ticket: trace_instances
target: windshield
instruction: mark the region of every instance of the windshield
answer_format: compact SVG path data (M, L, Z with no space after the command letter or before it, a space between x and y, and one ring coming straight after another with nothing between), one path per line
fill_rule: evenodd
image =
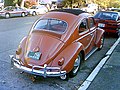
M118 13L114 12L99 12L93 17L96 18L97 18L105 20L115 20L115 22L118 18Z
M36 25L35 25L33 29L36 30L48 31L53 32L60 33L60 34L64 33L67 27L67 23L65 21L54 19L42 19L38 21Z

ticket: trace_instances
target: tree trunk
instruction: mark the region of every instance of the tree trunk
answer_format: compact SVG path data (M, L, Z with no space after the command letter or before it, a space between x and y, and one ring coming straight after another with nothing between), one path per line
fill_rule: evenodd
M22 0L21 5L19 6L24 7L24 4L25 0Z

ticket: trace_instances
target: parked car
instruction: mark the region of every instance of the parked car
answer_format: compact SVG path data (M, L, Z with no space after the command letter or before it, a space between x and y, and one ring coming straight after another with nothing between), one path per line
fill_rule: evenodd
M89 4L88 3L87 7L85 7L81 8L81 10L91 13L95 14L98 10L98 5L93 3Z
M32 16L40 14L46 14L44 13L48 12L48 10L46 6L45 5L41 5L35 6L36 5L33 6L29 9L28 10L29 14L34 15Z
M89 14L82 11L78 9L60 9L58 10L54 10L45 14L38 19L34 24L31 29L28 35L29 36L24 37L17 49L16 54L15 56L11 55L10 56L14 66L28 73L45 77L57 77L57 76L64 80L67 80L69 76L70 77L74 77L78 72L80 68L82 62L88 58L91 54L97 50L99 50L103 47L104 37L103 32L104 34L104 30L96 27L94 22L94 18Z
M7 18L13 17L16 16L20 16L24 17L28 15L28 11L20 7L10 6L5 7L3 10L0 11L0 16Z
M111 11L100 11L94 16L96 23L96 25L101 28L104 29L106 33L116 33L119 37L120 33L120 13L119 12Z
M108 8L109 11L113 11L120 12L120 8Z

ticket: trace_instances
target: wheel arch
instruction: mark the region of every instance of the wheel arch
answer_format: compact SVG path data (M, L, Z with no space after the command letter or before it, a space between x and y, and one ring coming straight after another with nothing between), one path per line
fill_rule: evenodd
M37 15L37 12L36 11L32 11L32 16L35 12L35 15Z
M80 53L84 54L83 45L79 42L75 42L73 43L68 46L56 57L52 63L51 67L52 66L58 66L58 62L63 56L64 60L64 64L61 66L61 70L64 70L68 73L72 70L75 60L77 57L79 53Z
M7 14L11 15L10 14L9 12L6 12L5 15Z
M86 61L85 60L85 54L84 50L81 50L80 52L82 55L82 62Z
M21 16L24 17L22 14L24 13L25 17L27 15L25 14L27 13L23 12L21 14Z

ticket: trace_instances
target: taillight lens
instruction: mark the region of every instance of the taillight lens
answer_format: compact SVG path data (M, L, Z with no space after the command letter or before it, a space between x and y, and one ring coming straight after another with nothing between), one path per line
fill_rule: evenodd
M63 58L62 58L58 61L58 65L61 66L64 64L65 59Z

